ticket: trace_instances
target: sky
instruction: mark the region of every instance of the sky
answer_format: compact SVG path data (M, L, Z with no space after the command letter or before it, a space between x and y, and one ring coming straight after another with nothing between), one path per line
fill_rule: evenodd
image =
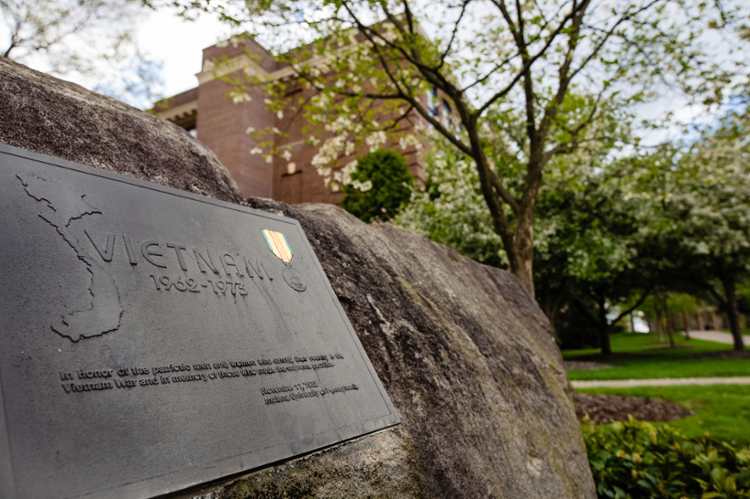
M161 77L164 81L163 96L168 97L197 86L195 74L200 71L202 50L218 41L227 39L231 33L228 27L209 15L200 16L196 21L183 21L172 9L161 9L157 12L149 11L136 35L138 45L148 58L163 63ZM638 118L653 118L667 110L671 110L678 121L693 123L712 119L703 113L700 106L691 106L685 97L674 94L663 95L656 101L640 107L637 111ZM681 128L676 126L669 129L657 131L642 131L640 135L644 142L657 143L680 136ZM68 78L88 88L94 88L95 83L70 74ZM45 72L43 65L32 60L22 62ZM5 40L4 26L0 22L0 39ZM142 102L141 106L150 107L150 102ZM717 59L721 60L723 54L717 53Z
M170 96L197 86L197 80L195 76L201 69L202 50L229 36L229 31L217 20L205 15L200 17L197 21L184 21L177 17L173 11L161 10L151 14L138 33L139 44L154 59L162 61L164 65L162 74L165 84L164 96Z

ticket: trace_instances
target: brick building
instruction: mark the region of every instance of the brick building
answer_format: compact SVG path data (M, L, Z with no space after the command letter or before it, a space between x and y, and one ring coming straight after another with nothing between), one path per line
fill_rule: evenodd
M289 95L299 94L306 99L315 91L294 85L293 72L289 67L277 62L267 50L250 38L245 38L244 45L219 44L203 49L202 64L204 70L197 74L198 86L163 101L154 108L155 115L170 121L185 129L213 151L228 168L245 196L265 197L293 204L312 202L339 204L344 194L326 187L322 178L310 162L318 149L303 140L302 129L305 124L304 118L293 109L283 113L282 119L266 108L264 90L258 87L249 90L250 100L235 103L228 95L232 89L231 85L218 79L211 63L226 58L238 64L224 70L225 74L242 65L244 71L250 71L262 81L290 78ZM246 131L251 127L257 130L274 127L286 133L286 137L276 136L277 146L291 146L292 163L276 156L270 164L259 154L250 153L258 144ZM419 180L424 180L424 163L414 148L403 150L396 148L405 157L410 167L410 173ZM430 108L435 115L450 118L450 106L431 95L428 99ZM338 158L342 166L367 153L368 149L364 146L349 156Z

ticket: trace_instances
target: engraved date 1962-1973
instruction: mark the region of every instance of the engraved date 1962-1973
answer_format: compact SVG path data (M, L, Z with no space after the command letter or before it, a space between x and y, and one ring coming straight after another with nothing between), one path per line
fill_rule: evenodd
M179 277L175 279L168 276L161 276L149 275L153 282L157 291L167 291L176 290L180 292L201 292L202 289L212 289L215 294L220 294L224 295L228 294L244 296L248 294L243 283L219 280L213 280L207 279L202 284L191 278L187 278Z

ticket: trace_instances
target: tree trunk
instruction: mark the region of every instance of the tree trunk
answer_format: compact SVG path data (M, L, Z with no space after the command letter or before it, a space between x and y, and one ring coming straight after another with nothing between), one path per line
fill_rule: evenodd
M553 337L557 342L558 338L556 332L556 322L555 324L557 308L556 307L550 308L545 307L544 311L549 321L551 328Z
M663 332L663 326L661 320L661 311L658 305L658 298L654 296L654 309L655 319L654 323L657 336L658 343L664 343Z
M677 347L674 340L674 336L676 332L676 326L674 316L674 314L670 312L667 317L667 327L671 349Z
M703 310L699 309L697 313L697 320L698 330L701 331L705 331L705 324L703 318Z
M608 356L612 354L609 332L609 326L606 315L606 301L603 293L599 291L598 296L599 318L598 319L601 355Z
M731 332L734 339L734 350L739 351L744 351L744 341L739 322L739 314L737 304L735 285L733 277L725 273L721 278L724 289L727 302L727 312Z
M681 314L683 323L683 327L685 334L685 336L686 340L690 340L690 336L689 319L688 315L684 310Z
M524 287L535 297L535 291L533 277L533 248L534 244L533 231L533 210L521 209L517 216L515 236L515 257L511 263L511 271L519 280Z
M600 321L599 330L600 348L602 356L608 356L612 354L610 339L608 332L608 326L606 321L602 324Z
M501 237L505 251L509 261L510 272L518 278L521 284L535 297L533 277L533 212L541 178L541 169L544 165L537 165L537 168L527 167L528 172L523 200L513 199L509 192L502 196L497 190L498 186L492 183L493 175L484 151L484 147L477 128L467 126L467 131L471 145L472 156L476 163L480 181L481 191L491 215L495 231ZM514 230L504 210L503 204L510 206L516 218Z
M663 303L665 318L665 324L667 333L669 338L670 348L675 348L674 335L674 326L673 317L669 310L667 301L669 296L665 293L663 296Z
M550 323L553 335L553 336L557 342L558 338L556 332L556 314L559 308L560 299L562 294L560 293L552 293L551 288L546 280L542 285L543 287L541 303L542 308Z
M603 355L607 356L612 355L612 346L609 341L609 329L606 325L601 329L599 331L599 346L601 349Z
M630 316L630 324L631 332L635 332L634 317L634 313L631 313Z

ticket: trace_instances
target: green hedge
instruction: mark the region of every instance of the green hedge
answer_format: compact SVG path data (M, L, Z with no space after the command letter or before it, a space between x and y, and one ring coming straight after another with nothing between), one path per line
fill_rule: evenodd
M362 182L371 181L371 189L363 191L351 185L344 186L345 197L340 206L347 211L367 223L375 219L382 220L390 220L397 214L401 206L409 202L411 195L411 186L414 180L409 173L409 167L403 156L393 151L387 150L377 150L366 155L359 160L355 171L351 177L353 181Z
M707 435L699 438L685 436L670 426L636 421L631 417L629 422L596 426L583 423L582 430L599 498L671 498L677 499L690 498L750 498L750 447L739 449L730 443L718 441Z

